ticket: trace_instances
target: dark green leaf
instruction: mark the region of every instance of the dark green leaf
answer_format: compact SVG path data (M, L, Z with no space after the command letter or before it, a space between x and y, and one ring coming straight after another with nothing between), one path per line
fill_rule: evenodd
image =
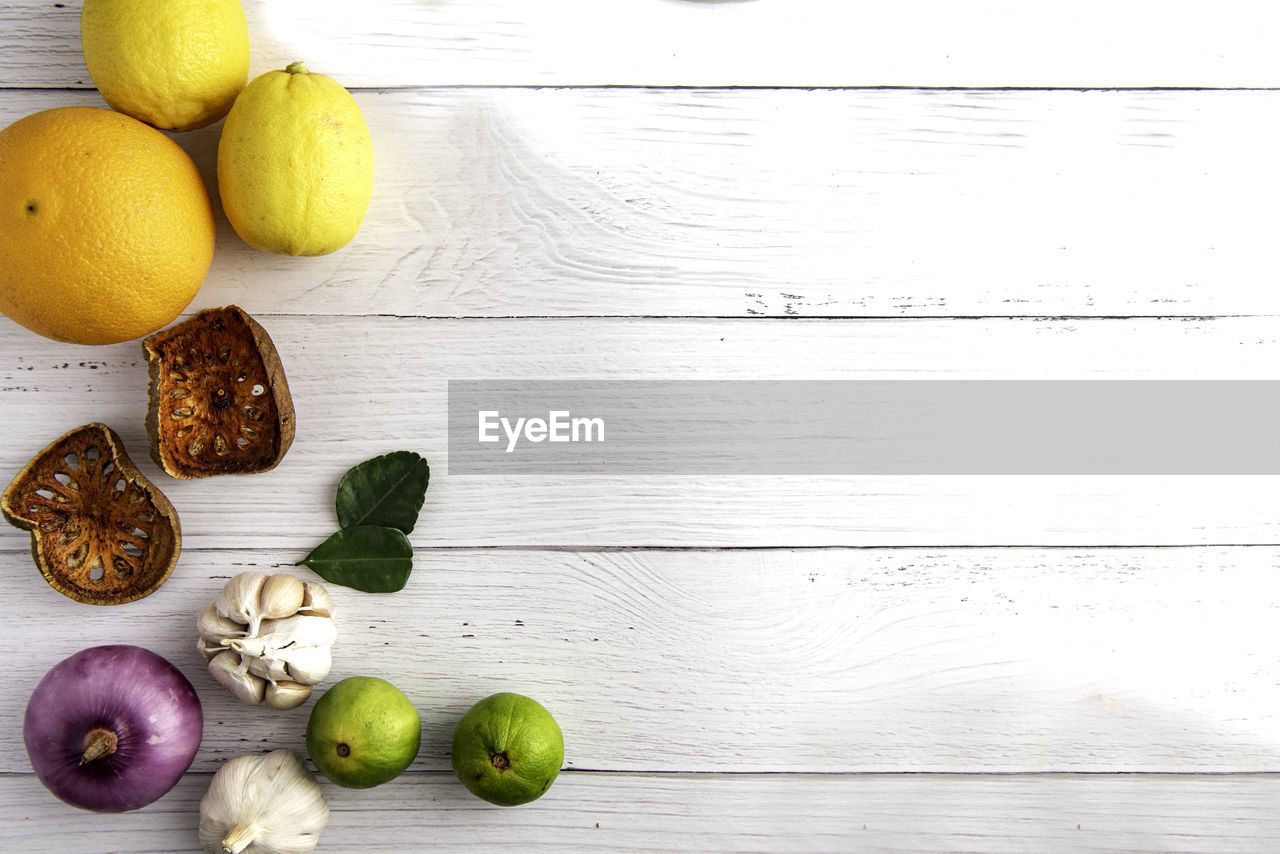
M352 468L344 475L338 486L336 502L337 517L342 528L369 525L397 528L407 534L412 532L422 506L429 481L429 467L427 461L415 452L399 451L371 459Z
M299 565L306 565L328 582L371 593L394 592L404 588L412 567L412 547L404 533L395 528L376 526L358 526L341 530L313 550Z

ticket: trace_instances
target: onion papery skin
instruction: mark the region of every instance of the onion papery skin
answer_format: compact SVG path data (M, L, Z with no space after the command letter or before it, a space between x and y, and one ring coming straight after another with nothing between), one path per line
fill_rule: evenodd
M97 812L123 812L147 806L168 792L191 765L202 738L203 711L194 687L176 667L164 658L138 646L110 645L87 648L56 664L39 683L27 704L23 733L27 752L38 778L53 794L70 805ZM117 734L116 752L81 765L86 735L99 727Z

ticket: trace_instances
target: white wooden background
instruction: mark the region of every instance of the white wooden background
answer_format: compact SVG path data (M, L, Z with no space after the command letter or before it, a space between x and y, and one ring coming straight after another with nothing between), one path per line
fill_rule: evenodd
M282 466L267 475L178 483L158 472L145 453L146 369L137 343L93 348L54 344L0 319L0 481L61 432L93 419L109 423L181 512L185 550L172 579L149 599L99 610L56 595L30 566L25 533L0 529L0 565L10 617L0 622L0 838L6 851L192 852L199 798L220 761L245 751L302 746L306 715L244 707L210 680L194 650L194 616L235 571L288 567L334 528L331 493L344 469L381 451L417 449L434 464L408 588L388 597L334 588L339 628L333 676L382 674L414 698L426 728L419 760L391 785L358 793L323 784L334 813L321 851L1275 851L1280 845L1280 662L1275 653L1280 585L1280 501L1271 478L459 478L445 466L445 382L465 378L1280 378L1280 290L1273 249L1280 226L1280 68L1273 45L1280 12L1266 4L943 2L613 0L247 0L255 74L299 58L354 88L375 137L377 186L367 223L349 248L323 259L282 259L245 248L221 218L214 268L191 310L236 302L260 319L278 343L297 405L298 438ZM201 692L206 738L191 772L171 794L137 813L100 817L60 805L32 776L20 736L27 694L48 667L86 645L138 642L178 662ZM447 771L451 725L471 702L497 689L531 693L553 710L566 732L566 771L542 801L507 811L474 800ZM81 62L76 1L0 0L0 125L48 106L101 103ZM180 136L212 185L218 127Z

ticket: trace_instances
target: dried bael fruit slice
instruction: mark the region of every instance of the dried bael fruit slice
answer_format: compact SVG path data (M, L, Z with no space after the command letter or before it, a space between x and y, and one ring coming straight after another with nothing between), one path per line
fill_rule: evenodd
M281 361L267 332L243 310L233 305L204 311L189 320L148 337L143 344L150 372L150 405L146 421L152 459L171 476L185 479L224 474L248 474L271 470L282 460L294 437L294 411Z
M118 436L107 426L92 422L65 435L40 452L16 477L0 497L0 507L7 522L32 534L32 554L39 570L52 587L74 600L97 605L121 604L143 598L158 589L170 575L180 552L180 528L177 513L163 494L138 471L128 457Z

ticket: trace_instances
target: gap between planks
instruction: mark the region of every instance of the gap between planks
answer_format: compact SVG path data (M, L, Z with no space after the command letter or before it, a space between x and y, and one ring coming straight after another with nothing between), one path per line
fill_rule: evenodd
M812 322L877 322L926 321L935 322L996 321L1060 322L1081 321L1130 321L1211 322L1217 320L1250 319L1278 319L1280 315L1267 313L1205 314L1127 314L1105 315L1053 314L884 315L693 315L685 314L588 314L566 315L538 314L478 315L441 315L371 312L359 317L406 321L418 320L436 322L505 321L641 321L738 322L757 323L763 321ZM310 314L297 312L287 313L258 312L254 318L299 319L345 317L350 316L321 312ZM181 314L179 319L195 316L195 312Z
M1251 780L1280 780L1280 772L1150 771L992 771L971 772L957 771L807 771L780 770L776 771L692 770L625 770L574 767L561 769L559 775L602 775L628 777L648 777L665 779L750 778L806 778L907 779L978 779L983 778L1044 780L1097 779L1167 779L1176 780L1205 778ZM405 777L454 777L454 772L447 769L409 769L401 773ZM0 771L0 780L19 780L37 777L34 772ZM188 770L183 777L212 777L216 770Z
M1239 549L1280 549L1280 543L1209 543L1089 544L951 544L853 545L773 545L715 546L629 545L619 546L512 544L480 545L443 545L415 546L415 554L481 551L592 554L663 552L667 553L768 552L818 552L841 551L871 552L1004 550L1009 551L1113 551ZM183 554L243 553L243 547L184 547ZM30 554L28 548L0 548L0 556ZM284 547L264 547L254 550L261 553L297 551ZM293 566L294 562L284 562L278 566Z
M1280 87L1264 86L1171 86L1149 85L1109 86L1057 86L909 85L778 85L634 84L463 84L433 83L408 85L359 85L347 86L348 91L370 93L396 92L465 91L607 91L611 90L653 92L677 91L698 92L746 91L751 92L841 92L976 93L991 94L1010 93L1025 94L1071 92L1076 93L1171 93L1280 92ZM78 93L99 91L93 86L0 86L0 93L48 93L55 92Z

